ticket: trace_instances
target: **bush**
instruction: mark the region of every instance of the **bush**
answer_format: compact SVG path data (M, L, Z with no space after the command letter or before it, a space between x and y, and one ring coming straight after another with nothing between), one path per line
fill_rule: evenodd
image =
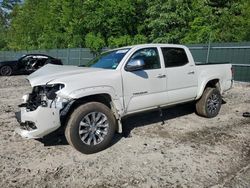
M88 33L85 38L85 46L91 50L91 52L95 54L96 55L100 53L102 49L105 45L105 42L100 33L99 32L96 36L95 34L91 32L92 33Z
M132 44L132 40L130 36L128 35L123 35L125 36L115 37L117 38L113 37L113 36L108 39L108 43L109 47L113 48L116 47L120 47L130 45Z
M110 48L120 47L132 45L138 44L142 44L147 42L147 38L144 35L138 34L136 35L132 38L131 36L127 35L122 36L118 37L113 37L113 36L108 39L108 44Z

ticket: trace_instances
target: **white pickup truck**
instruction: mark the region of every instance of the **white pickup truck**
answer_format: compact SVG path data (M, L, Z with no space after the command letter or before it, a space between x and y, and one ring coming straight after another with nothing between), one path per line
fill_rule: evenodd
M106 52L95 58L84 67L68 66L47 65L32 74L27 78L33 88L32 93L23 96L23 103L19 106L22 110L16 115L20 125L16 130L22 137L29 138L41 138L51 133L60 127L64 128L67 142L80 152L88 154L100 151L108 147L111 142L114 135L115 131L122 132L122 128L121 119L127 115L148 110L160 108L183 103L190 101L196 101L196 110L199 115L210 118L215 117L218 113L220 109L222 100L221 94L232 87L232 73L230 64L213 64L199 65L195 63L191 54L188 48L182 45L164 44L144 44L114 49Z

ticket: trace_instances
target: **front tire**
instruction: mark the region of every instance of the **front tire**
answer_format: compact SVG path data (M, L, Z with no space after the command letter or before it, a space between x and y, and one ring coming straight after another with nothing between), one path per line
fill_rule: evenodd
M13 70L12 69L10 66L2 66L0 69L0 75L4 76L8 76L12 75Z
M80 106L74 110L69 119L65 131L65 135L67 140L69 144L82 153L89 154L98 152L107 148L111 144L116 128L116 120L110 109L105 105L101 103L97 102L90 102Z
M216 88L212 88L208 87L208 89L207 87L203 93L202 97L196 102L196 112L201 116L209 118L212 118L218 115L219 112L221 107L222 99L221 95L218 89Z

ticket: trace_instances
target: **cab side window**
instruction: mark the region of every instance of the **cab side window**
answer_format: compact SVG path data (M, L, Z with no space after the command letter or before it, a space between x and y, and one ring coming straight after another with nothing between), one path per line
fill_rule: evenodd
M181 48L171 48L165 47L167 48L161 48L163 55L166 69L168 67L173 67L182 66L188 63L188 59L185 50Z
M144 65L144 70L153 69L160 69L161 67L160 63L159 56L157 48L145 48L137 51L133 54L129 61L134 60L140 59L144 60L145 66Z

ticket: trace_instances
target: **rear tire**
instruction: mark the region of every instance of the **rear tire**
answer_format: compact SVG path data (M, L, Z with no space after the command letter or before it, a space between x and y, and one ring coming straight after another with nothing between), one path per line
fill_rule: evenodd
M105 105L101 103L97 102L90 102L80 106L74 110L69 119L65 131L65 136L69 144L82 153L87 154L95 153L105 149L111 144L116 128L116 120L111 110Z
M196 112L201 116L209 118L213 118L213 117L217 116L220 110L222 101L221 95L218 89L216 88L212 88L208 87L208 89L207 87L203 93L202 97L196 102Z
M4 65L6 66L2 66L0 69L0 75L4 76L8 76L12 75L13 70L12 69L10 66Z

